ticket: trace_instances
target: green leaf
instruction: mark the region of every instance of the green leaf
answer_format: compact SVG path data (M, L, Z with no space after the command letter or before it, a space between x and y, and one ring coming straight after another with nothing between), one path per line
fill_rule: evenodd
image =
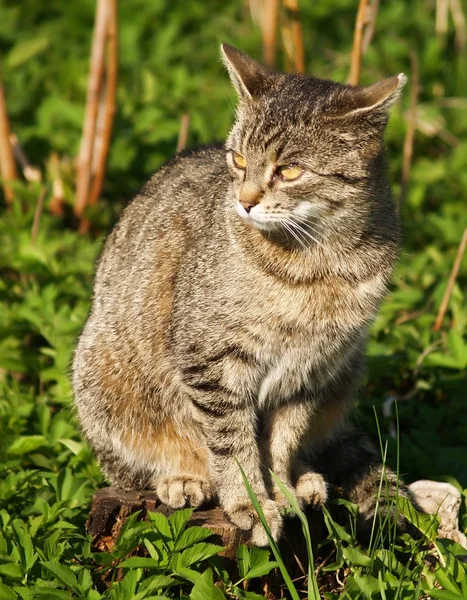
M48 445L47 439L41 435L31 435L29 436L22 436L17 438L11 445L8 449L8 453L16 455L21 455L32 452L40 447Z
M50 39L45 37L39 37L35 38L24 40L17 44L10 52L7 57L7 64L12 69L17 68L32 59L33 57L46 51L50 45Z
M62 438L64 439L58 439L57 441L61 443L65 446L75 455L77 455L83 450L84 444L81 442L75 441L77 440Z
M360 589L368 600L372 599L373 594L380 594L380 584L378 580L374 577L370 575L360 575L357 573L354 574L354 579Z
M463 595L460 588L454 580L442 567L438 567L434 573L435 577L442 587L446 590L455 594Z
M82 590L89 590L93 587L93 583L90 571L86 568L82 568L78 576L78 584Z
M64 565L54 561L48 561L40 563L54 575L68 588L76 594L80 594L82 591L72 570L68 567Z
M133 599L136 594L136 587L142 573L139 569L129 570L121 581L111 587L110 592L110 597L113 600L126 600Z
M16 519L12 522L12 526L17 538L19 551L22 556L22 561L26 573L30 571L39 556L34 552L34 548L32 543L31 536L26 532L24 523L20 519Z
M138 589L139 592L143 592L150 593L156 591L160 589L164 589L172 586L178 584L178 581L172 577L163 575L154 575L144 580L141 584Z
M153 525L158 532L168 540L170 540L173 538L172 531L169 525L168 519L162 514L157 512L152 512L148 511L147 516L148 519Z
M429 595L433 598L441 600L465 600L465 596L463 594L459 594L451 591L445 590L440 590L436 588L428 591Z
M250 553L250 569L246 576L247 579L251 579L265 575L271 571L274 568L278 566L278 562L273 562L269 560L270 554L269 550L252 546Z
M17 594L15 593L11 587L7 586L2 583L0 583L0 599L3 600L14 600L17 598Z
M163 548L157 547L147 538L144 539L144 544L146 547L152 559L156 560L159 563L162 559L167 557L167 554Z
M436 542L439 523L440 523L439 518L435 515L428 514L417 511L409 500L402 496L397 496L396 501L397 507L409 522L419 529L423 533L433 542Z
M118 556L123 558L135 549L139 544L143 532L147 530L147 524L143 522L138 521L141 511L136 511L127 518L121 531L114 548L114 553L118 554Z
M244 544L241 544L237 549L236 555L240 578L241 577L243 580L250 569L250 556L248 547Z
M188 567L192 565L200 562L217 554L224 549L223 547L217 545L205 543L201 543L194 546L186 549L182 552L181 557L181 566Z
M168 520L172 533L172 539L177 540L182 531L185 529L193 513L193 508L185 508L177 511L169 516Z
M331 536L336 540L340 540L352 544L354 541L352 537L346 530L346 529L339 524L334 521L326 507L322 507L326 526Z
M197 571L184 567L180 566L182 565L177 565L175 569L173 570L177 573L176 574L181 576L187 580L193 583L194 583L198 582L201 577L201 574Z
M0 576L4 576L11 579L16 580L21 580L23 577L23 572L20 565L16 563L8 563L6 564L0 564Z
M214 585L212 573L211 569L207 569L201 576L199 580L195 584L190 594L190 600L225 600L225 596L219 588Z
M42 586L34 586L34 590L33 595L34 600L37 598L47 600L71 600L72 597L69 592L64 591L50 587ZM26 596L24 598L26 600ZM31 600L29 598L27 600Z
M207 528L198 526L191 526L182 533L174 546L175 551L181 551L212 536L211 530Z
M158 561L151 558L135 557L131 557L118 565L122 568L144 568L151 569L158 568L159 564Z
M351 565L361 566L366 567L371 567L373 563L372 559L357 548L350 546L342 547L343 555L346 561Z

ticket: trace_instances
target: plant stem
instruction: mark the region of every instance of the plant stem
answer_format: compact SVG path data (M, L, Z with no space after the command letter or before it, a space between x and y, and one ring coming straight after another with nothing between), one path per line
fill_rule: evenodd
M184 113L181 118L179 134L177 143L176 152L180 152L185 149L187 144L188 138L190 121L190 117L189 113Z
M99 96L103 81L106 37L109 6L108 0L98 0L97 5L90 64L90 72L87 95L86 110L83 132L77 163L76 193L74 211L77 217L82 218L88 199L90 185L91 181L92 157L99 103Z
M361 63L362 55L367 48L371 38L374 28L378 6L379 3L376 1L370 4L369 0L360 0L355 24L353 44L351 56L351 67L349 81L350 85L358 85L360 80ZM366 27L366 35L363 34Z
M302 30L299 11L298 0L282 0L286 14L284 25L282 29L282 35L284 47L287 56L295 71L299 73L305 73L305 68L304 51Z
M410 107L407 119L407 128L404 140L403 149L402 177L399 204L404 201L407 193L413 154L414 139L415 135L417 118L417 108L419 93L419 69L417 56L412 50L410 54L411 62L411 84Z
M467 245L467 227L463 233L462 239L459 245L457 253L444 295L433 327L433 331L439 331L453 291L454 284L458 274L465 249Z
M0 169L3 182L4 195L7 203L11 203L13 199L13 194L12 187L7 183L18 178L16 166L10 140L10 129L2 80L1 71L0 69Z

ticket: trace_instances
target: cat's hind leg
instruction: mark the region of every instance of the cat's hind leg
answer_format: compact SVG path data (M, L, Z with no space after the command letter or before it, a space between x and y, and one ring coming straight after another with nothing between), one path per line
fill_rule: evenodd
M409 494L405 485L390 468L383 464L382 456L369 441L365 435L359 432L349 425L333 438L319 448L315 448L310 456L311 464L320 468L325 475L330 484L336 487L341 495L358 506L358 533L364 538L368 537L376 522L389 524L396 523L398 530L402 532L407 529L408 525L398 507L398 498L409 498Z
M196 508L210 501L214 497L215 493L209 468L209 452L201 438L188 423L176 423L168 417L160 423L130 430L113 442L123 450L130 462L134 456L151 472L146 485L155 490L161 502L175 509L187 506Z
M117 412L115 400L111 410L95 410L96 405L88 403L77 404L84 433L95 453L105 476L114 486L129 490L155 489L161 502L175 509L186 506L197 507L210 501L215 496L215 491L209 465L209 452L193 424L180 418L176 421L168 416L159 414L157 420L152 421L142 411L134 410L134 405L127 406ZM84 400L81 394L79 400Z

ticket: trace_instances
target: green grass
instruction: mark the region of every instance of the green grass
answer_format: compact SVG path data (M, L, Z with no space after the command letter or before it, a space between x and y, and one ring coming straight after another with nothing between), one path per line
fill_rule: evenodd
M177 535L184 536L186 512L166 522L155 516L143 524L131 519L112 554L95 556L84 528L93 492L104 483L95 460L80 435L72 410L68 370L75 342L89 309L92 275L102 242L119 212L151 172L174 153L182 112L190 112L190 146L224 138L233 119L234 94L219 59L218 44L224 40L260 57L260 35L240 0L227 3L176 0L169 8L163 0L120 2L120 67L117 114L103 195L98 208L89 211L93 235L80 236L70 215L74 195L72 158L76 156L82 125L94 7L92 0L75 3L48 2L0 0L0 46L3 79L12 126L30 159L43 170L46 202L35 244L31 240L32 217L41 190L38 184L15 183L16 202L9 208L0 204L0 598L119 598L257 598L243 586L281 561L264 550L240 548L237 557L239 579L231 581L216 550L194 532L191 546L177 550ZM435 35L434 2L381 2L374 38L363 62L362 79L364 84L403 71L410 75L410 51L418 56L421 86L410 184L401 208L405 241L388 296L373 326L367 350L368 372L357 402L356 422L380 444L386 462L409 482L423 477L452 482L464 494L459 527L467 531L467 413L465 406L467 383L467 255L463 260L440 332L432 330L465 224L467 185L467 63L465 50L456 45L454 22L450 18L446 35ZM459 545L436 538L436 520L417 514L401 501L399 509L425 533L421 540L395 536L393 523L376 526L370 547L362 546L355 537L355 506L338 499L349 520L345 526L336 520L332 503L324 513L328 536L314 551L315 560L332 553L332 561L322 566L309 555L307 591L296 585L299 597L316 597L316 587L334 581L335 591L326 597L347 599L466 598L466 568ZM308 72L342 81L347 78L356 4L355 0L300 1ZM393 187L398 198L410 87L392 113L386 136ZM47 208L52 192L51 153L58 152L66 199L65 217L52 216ZM130 550L144 542L147 557L126 558ZM389 417L381 413L384 400L397 398ZM198 557L189 565L184 554L188 550Z

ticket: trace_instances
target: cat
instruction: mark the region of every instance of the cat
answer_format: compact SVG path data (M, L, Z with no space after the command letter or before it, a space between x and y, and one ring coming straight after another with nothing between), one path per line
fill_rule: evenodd
M206 147L177 156L158 171L127 208L107 241L96 274L92 308L73 357L73 383L76 407L83 431L110 482L125 489L155 488L161 501L174 508L195 507L216 498L233 524L251 533L252 544L265 545L268 541L243 484L237 460L257 495L274 539L280 538L285 498L268 477L270 468L303 505L325 503L330 483L339 483L347 497L360 503L364 520L373 514L381 467L377 452L347 422L360 377L367 331L387 288L400 242L399 221L386 176L383 137L389 109L406 82L403 74L360 88L300 75L274 72L225 43L220 52L239 98L236 120L224 146ZM388 473L391 487L397 487L395 474Z

